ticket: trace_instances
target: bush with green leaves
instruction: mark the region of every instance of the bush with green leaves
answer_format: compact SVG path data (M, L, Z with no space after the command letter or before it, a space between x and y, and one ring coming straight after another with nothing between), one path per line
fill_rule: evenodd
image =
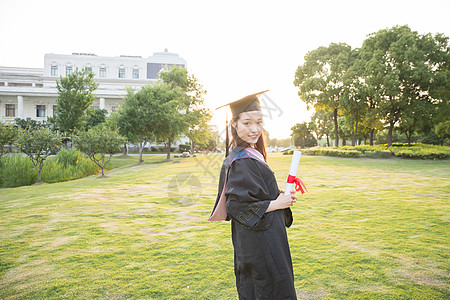
M91 175L98 174L101 169L81 152L76 149L68 149L62 149L55 157L50 157L44 161L42 172L42 181L49 183L58 182L82 178ZM0 188L4 188L31 185L37 182L37 173L29 157L19 154L14 154L10 155L4 155L0 160Z
M22 186L31 185L37 182L37 174L33 164L30 159L22 154L15 153L10 155L5 155L0 158L0 188L17 187Z
M109 162L112 155L120 151L120 147L125 143L126 139L120 135L115 131L105 128L100 128L96 127L91 129L86 132L78 132L74 139L74 143L76 147L81 151L85 153L94 163L100 167L102 172L102 176L104 176L104 169ZM106 155L110 155L108 159L106 159Z
M404 146L399 146L388 148L396 157L408 158L413 159L445 159L450 158L450 148L445 146L441 146L421 144L415 144L410 147Z
M42 174L42 180L49 183L66 181L81 178L99 173L100 168L80 151L73 148L66 149L62 149L55 157L51 157L45 161Z
M335 148L313 148L309 149L303 149L301 150L303 154L310 155L318 155L331 156L340 157L355 158L360 157L362 156L361 152L360 152L356 150L343 150Z
M387 148L387 144L383 144L374 146L365 145L361 145L353 147L349 146L345 146L338 148L334 147L328 148L322 148L318 147L302 150L303 154L312 155L339 156L344 157L358 157L381 158L397 157L415 159L445 159L450 158L450 148L445 146L430 145L417 143L413 143L409 147L407 143L393 143L391 148Z

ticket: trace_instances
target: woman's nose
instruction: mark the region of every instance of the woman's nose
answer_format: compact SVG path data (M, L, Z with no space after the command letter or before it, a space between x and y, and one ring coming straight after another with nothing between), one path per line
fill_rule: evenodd
M259 129L258 126L254 124L254 126L253 124L250 128L250 131L253 133L257 133Z

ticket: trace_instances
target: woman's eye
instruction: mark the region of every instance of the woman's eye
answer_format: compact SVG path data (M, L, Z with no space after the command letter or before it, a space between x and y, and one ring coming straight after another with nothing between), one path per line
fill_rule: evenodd
M249 126L250 124L251 123L248 122L244 123L244 125Z

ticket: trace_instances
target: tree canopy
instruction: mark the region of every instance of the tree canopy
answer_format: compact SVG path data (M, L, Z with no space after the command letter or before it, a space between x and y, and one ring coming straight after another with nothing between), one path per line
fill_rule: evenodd
M295 76L294 85L299 88L299 96L309 107L314 106L316 112L323 111L333 112L335 146L338 146L339 136L344 142L350 134L354 146L358 137L369 135L370 142L372 146L375 133L384 127L388 129L388 145L392 145L392 134L395 126L411 141L412 135L416 132L428 133L435 132L442 134L449 121L448 109L450 80L450 50L448 37L441 34L420 34L412 30L407 26L395 26L368 35L361 48L351 49L349 45L332 43L327 47L320 47L306 54L304 64L298 67ZM339 130L339 118L342 126L343 130Z
M92 104L95 98L93 93L99 85L94 82L94 73L90 72L85 67L81 72L77 68L73 73L69 74L65 77L61 77L57 82L57 86L58 94L56 110L56 122L59 128L63 132L72 133L78 129L80 130L84 128L86 120L86 111Z

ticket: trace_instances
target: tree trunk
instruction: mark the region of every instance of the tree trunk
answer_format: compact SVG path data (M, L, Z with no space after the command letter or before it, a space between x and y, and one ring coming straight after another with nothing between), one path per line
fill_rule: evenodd
M338 122L337 117L338 117L337 113L337 109L334 109L334 113L333 117L334 121L334 128L335 142L335 146L338 147L339 147L338 129Z
M38 175L38 179L37 183L41 183L42 182L41 179L41 173L43 165L44 164L39 164Z
M358 127L358 119L355 124L355 129L353 133L352 134L352 145L353 147L356 146L356 138Z
M169 138L168 143L168 147L166 160L170 160L170 156L171 146L175 138L175 136L173 133L172 136Z
M142 164L143 162L142 156L143 154L144 143L143 139L141 139L139 145L139 159L138 164Z
M329 135L327 133L326 135L327 143L327 147L330 147Z
M343 137L342 142L342 146L346 146L346 139L347 138Z
M104 160L104 153L102 156L101 162L102 161L101 168L102 174L102 178L104 175L104 169L105 165Z
M409 133L407 130L406 135L408 143L408 147L412 146L411 145L411 140L413 133Z
M370 136L369 140L370 146L373 146L374 133L374 129L372 127L370 130Z
M125 143L124 146L124 151L123 156L126 156L128 152L127 145L127 143Z
M388 147L389 149L392 145L392 137L393 129L394 121L390 121L389 123L388 138Z

